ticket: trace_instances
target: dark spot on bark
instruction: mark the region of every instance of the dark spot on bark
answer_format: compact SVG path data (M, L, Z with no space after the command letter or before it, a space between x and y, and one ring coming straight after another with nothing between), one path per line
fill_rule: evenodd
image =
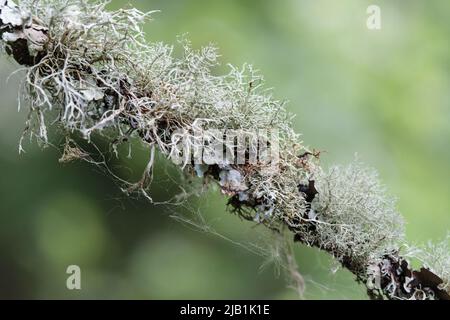
M309 180L308 185L300 184L298 186L298 190L305 195L305 200L309 203L311 203L314 199L316 195L318 192L315 187L315 181L313 180Z
M14 42L9 44L5 48L6 52L10 55L21 65L28 66L32 66L38 63L45 56L45 52L40 52L35 56L31 55L28 48L28 41L25 39L19 39Z

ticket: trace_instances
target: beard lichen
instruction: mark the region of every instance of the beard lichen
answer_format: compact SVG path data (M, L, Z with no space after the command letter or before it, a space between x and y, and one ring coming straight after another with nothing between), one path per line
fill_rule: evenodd
M48 145L47 126L58 127L65 138L64 151L60 161L65 162L80 159L98 164L106 161L98 161L76 143L73 137L80 136L102 155L92 136L102 137L115 153L122 143L137 139L149 152L149 160L139 182L126 181L109 172L121 182L128 193L137 191L152 201L149 189L154 173L155 151L174 161L180 141L188 142L189 148L194 150L205 147L205 139L199 139L195 132L209 129L238 130L245 133L260 129L276 129L278 156L276 164L252 163L233 164L227 159L213 159L212 164L198 163L186 156L178 165L189 175L197 175L206 185L213 181L229 199L229 208L243 218L254 221L282 234L288 229L302 243L320 248L330 253L367 285L369 293L385 295L391 298L415 298L414 290L422 290L423 285L409 282L406 294L396 268L413 277L398 255L398 249L404 241L402 219L395 209L394 200L387 196L375 173L358 163L345 167L332 167L328 173L319 167L317 153L309 151L301 142L291 123L292 116L285 110L284 103L273 98L270 90L264 89L262 76L248 64L239 69L230 65L228 74L220 76L211 72L219 64L217 49L211 45L195 51L185 36L178 40L183 53L178 58L173 55L173 47L162 43L146 41L141 25L152 15L132 8L108 12L105 1L63 0L21 1L19 8L12 1L0 0L0 33L5 51L20 64L27 66L22 95L29 102L30 114L24 135L29 135ZM298 272L289 243L283 255L300 291L304 282ZM226 134L219 130L212 134L217 142L227 141ZM448 268L437 268L435 272L448 278ZM438 288L448 291L448 279ZM426 298L432 298L434 287L427 291Z
M172 54L173 48L160 43L146 43L141 25L151 14L132 9L123 9L113 12L105 11L106 2L65 1L22 1L20 6L34 17L39 17L41 25L45 26L49 40L45 48L47 54L35 64L27 69L24 95L31 105L31 118L28 133L38 137L41 141L48 142L47 125L56 124L66 132L80 135L90 142L92 134L106 137L115 147L122 142L137 136L152 151L155 146L164 156L171 157L180 137L191 142L193 149L203 146L193 133L211 128L223 128L230 130L252 131L256 128L276 128L280 137L282 173L267 171L257 167L245 170L223 163L216 169L206 166L205 175L211 175L212 170L218 170L224 193L232 195L239 193L243 196L257 200L254 205L260 209L254 219L272 224L280 218L301 216L303 198L292 182L306 179L310 173L302 168L291 165L304 148L290 124L290 116L283 107L283 103L272 98L270 91L262 88L262 78L249 64L240 69L231 66L228 74L220 77L211 73L211 69L217 65L218 52L212 45L195 51L184 36L179 41L183 51L181 58L174 58ZM130 183L127 190L138 190L145 193L153 163L152 156L140 182L136 184ZM189 158L182 165L186 171L198 170ZM223 180L234 173L242 182L229 183Z
M343 263L350 263L360 266L368 265L370 260L390 253L394 248L398 248L404 240L404 223L402 218L395 209L395 199L389 197L379 180L376 171L365 167L357 161L347 166L334 166L327 172L320 170L317 174L315 187L318 193L312 203L309 216L314 225L314 231L306 230L301 233L304 241L308 243L317 243L319 247L323 247L330 251L335 252L335 256Z

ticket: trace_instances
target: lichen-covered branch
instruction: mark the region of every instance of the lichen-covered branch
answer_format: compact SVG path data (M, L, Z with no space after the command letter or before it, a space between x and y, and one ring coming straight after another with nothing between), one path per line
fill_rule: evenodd
M182 58L173 58L172 47L159 43L147 43L140 27L149 15L132 8L111 12L107 11L104 2L77 0L23 0L19 6L8 0L0 0L0 35L5 52L26 68L23 96L29 100L30 112L25 134L37 137L41 142L48 143L47 130L48 125L61 129L65 139L61 161L80 159L95 162L92 155L78 146L73 137L78 134L91 144L93 135L104 136L114 151L122 143L136 137L149 149L150 159L141 180L136 183L121 180L127 192L139 192L151 200L148 187L152 180L155 149L172 160L177 145L183 140L194 150L205 143L194 133L200 130L217 128L247 132L257 129L275 129L278 134L279 159L275 164L245 162L237 165L227 159L208 164L198 164L188 156L178 163L187 175L197 175L206 183L216 183L229 199L229 208L243 218L262 224L277 232L291 231L294 240L329 252L365 284L371 298L410 299L449 299L450 264L447 251L441 249L439 258L422 261L426 266L417 271L413 270L401 250L405 244L402 217L396 212L394 200L387 196L374 171L365 168L359 163L323 170L318 163L319 154L305 147L292 127L289 114L285 110L282 102L277 101L262 86L262 78L248 65L241 69L230 66L230 72L223 76L214 75L211 70L217 63L217 53L213 46L194 51L186 39L179 39L184 51ZM217 140L225 140L230 137L224 131L213 131Z

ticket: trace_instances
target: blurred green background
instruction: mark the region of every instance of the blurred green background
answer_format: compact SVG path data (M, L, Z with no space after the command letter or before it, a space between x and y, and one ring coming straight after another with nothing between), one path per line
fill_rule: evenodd
M300 0L260 1L237 0L205 1L196 0L174 1L130 1L141 10L161 10L145 28L149 39L175 43L176 36L188 32L195 48L212 42L220 46L224 71L228 62L238 65L247 62L254 64L265 76L267 85L274 88L276 97L289 100L289 110L297 115L295 125L309 146L328 151L322 157L323 165L350 162L357 151L361 160L378 169L390 192L399 198L398 207L407 220L407 236L413 242L442 239L450 228L450 124L450 2L445 0L422 1ZM58 164L58 153L26 144L27 153L18 156L18 143L26 116L26 110L17 111L18 78L14 77L7 84L6 77L18 67L9 59L1 57L0 66L0 298L135 298L139 299L296 298L274 266L266 263L266 259L220 237L200 232L168 217L175 212L200 212L217 231L236 242L245 244L271 241L264 232L226 212L225 199L213 190L185 207L154 206L142 200L127 199L110 179L93 167L82 163ZM313 249L297 246L297 261L307 282L306 298L327 299L366 298L363 288L344 270L332 272L335 265L328 256ZM80 265L82 272L82 291L66 290L66 267L71 264ZM366 8L370 3L381 6L382 30L375 31L366 29ZM160 182L154 186L155 198L162 199L176 189L175 184L165 178L164 165L159 163ZM134 161L125 163L132 173L142 170L145 159L139 153ZM129 2L113 0L109 8L119 8Z

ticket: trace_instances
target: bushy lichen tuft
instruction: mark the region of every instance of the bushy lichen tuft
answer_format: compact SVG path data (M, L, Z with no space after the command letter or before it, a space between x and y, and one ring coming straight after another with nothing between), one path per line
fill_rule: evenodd
M404 240L403 227L403 220L396 210L395 205L395 200L388 195L379 180L376 171L368 168L356 161L348 166L334 166L327 172L319 170L315 178L315 184L318 194L313 201L308 217L315 227L302 230L304 241L333 252L337 259L346 264L350 263L360 266L368 265L371 259L381 257L390 252Z
M445 291L450 295L450 232L444 240L439 243L428 242L426 246L421 246L409 247L407 251L406 255L412 258L418 259L425 267L441 277L442 282L439 286L439 288Z
M279 138L280 162L276 168L269 169L250 165L234 168L225 163L218 163L222 176L227 176L230 170L238 170L245 188L224 185L222 189L229 196L239 195L253 200L251 207L258 209L248 217L271 226L283 220L292 221L303 216L305 206L303 197L298 191L296 182L306 178L310 172L310 165L295 165L299 154L305 150L291 125L290 116L284 108L283 103L274 99L269 91L263 88L263 79L250 65L244 65L241 69L229 65L229 73L222 76L215 75L210 70L218 64L217 50L212 45L195 51L188 42L184 36L179 40L183 53L179 59L172 55L173 48L160 43L146 42L142 30L142 23L151 15L134 9L126 9L110 12L105 9L106 1L61 0L33 1L26 0L21 2L21 7L40 19L40 24L46 28L49 40L45 49L47 54L27 70L24 96L29 98L31 110L28 132L47 142L47 125L55 123L67 133L79 133L90 142L92 134L106 136L114 149L122 142L138 136L144 144L152 147L156 146L160 152L170 158L176 145L183 139L190 142L194 150L204 143L195 136L195 132L212 128L237 129L244 133L253 132L257 129L276 129ZM141 181L136 184L130 182L126 190L140 190L146 195L145 188L151 180L149 176L153 163L149 163ZM188 171L198 171L189 158L181 166ZM204 167L206 175L215 168Z

